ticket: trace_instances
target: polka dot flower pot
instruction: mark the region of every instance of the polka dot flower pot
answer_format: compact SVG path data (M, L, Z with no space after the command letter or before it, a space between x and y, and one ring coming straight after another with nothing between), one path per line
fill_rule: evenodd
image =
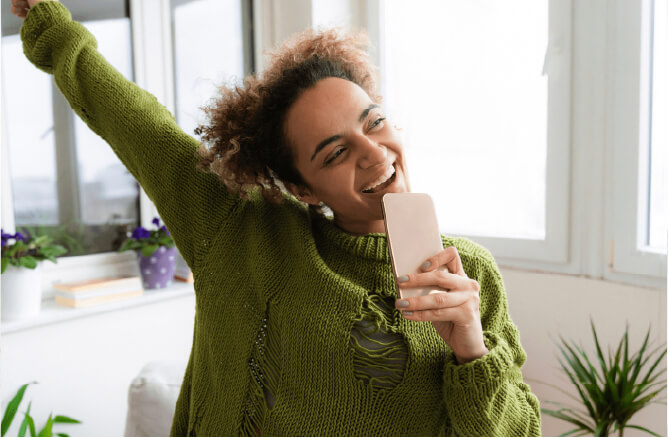
M168 248L160 246L151 256L147 257L143 256L139 250L138 252L139 266L143 284L145 289L155 289L166 288L172 284L174 276L176 264L176 247Z

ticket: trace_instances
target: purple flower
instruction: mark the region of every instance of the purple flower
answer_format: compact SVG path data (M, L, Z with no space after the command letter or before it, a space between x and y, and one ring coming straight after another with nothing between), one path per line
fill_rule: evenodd
M3 247L6 246L9 239L14 237L14 236L10 234L4 233L4 230L0 229L2 244Z
M0 229L1 238L2 242L2 246L7 246L8 244L9 239L14 239L17 241L26 241L30 240L30 235L26 233L25 235L19 232L16 232L18 233L12 235L12 234L5 233L3 232L5 231Z
M140 226L140 227L135 228L133 232L132 233L132 238L136 239L136 240L148 238L150 237L150 232L146 229Z
M170 236L170 234L166 227L167 226L162 225L164 226L160 227L160 230L162 230L167 234L165 235Z
M160 219L158 217L154 217L156 218L153 218L152 222L155 226L159 228L160 226Z

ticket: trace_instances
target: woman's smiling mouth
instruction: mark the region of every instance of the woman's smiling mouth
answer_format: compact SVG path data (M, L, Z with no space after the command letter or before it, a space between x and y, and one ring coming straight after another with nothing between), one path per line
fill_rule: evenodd
M367 185L362 191L362 193L369 194L377 193L383 190L391 185L395 181L396 177L396 171L394 163L390 166L389 166L386 172L378 178Z

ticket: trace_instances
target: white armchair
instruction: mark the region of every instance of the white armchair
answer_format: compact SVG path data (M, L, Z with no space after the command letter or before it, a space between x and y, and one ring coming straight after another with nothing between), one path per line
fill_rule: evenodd
M155 436L169 436L176 403L185 372L187 361L153 361L144 366L137 376L131 382L128 393L128 409L126 423L125 436L136 436L140 437Z

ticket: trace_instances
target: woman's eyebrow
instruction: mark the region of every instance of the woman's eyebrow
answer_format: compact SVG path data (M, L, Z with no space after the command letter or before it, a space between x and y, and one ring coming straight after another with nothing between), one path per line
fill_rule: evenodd
M316 155L324 148L330 143L340 139L343 136L339 135L334 135L324 140L317 145L313 154L310 161L313 161ZM364 109L359 118L360 123L364 121L372 109L381 107L377 104L371 104L365 109Z
M369 112L373 109L375 108L379 108L380 106L376 104L371 104L362 112L359 118L359 122L362 122L367 117Z
M342 138L342 135L334 135L324 140L317 145L315 150L311 158L311 162L313 161L317 153L321 151L324 148L330 143L340 139Z

